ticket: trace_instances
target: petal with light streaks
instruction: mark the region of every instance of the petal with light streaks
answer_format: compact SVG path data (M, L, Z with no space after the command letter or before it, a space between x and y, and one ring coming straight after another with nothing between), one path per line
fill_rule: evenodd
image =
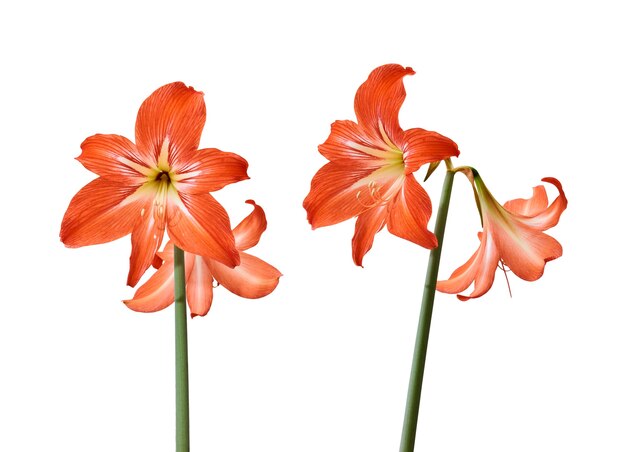
M254 299L266 296L274 290L278 283L279 279L282 275L276 268L256 257L241 251L240 256L241 261L240 265L234 268L229 268L224 265L214 261L207 261L212 274L216 281L233 293L241 297Z
M82 163L85 168L97 174L102 177L115 179L119 180L122 179L132 184L139 184L146 180L146 176L152 176L156 174L156 170L147 167L145 163L140 159L142 158L134 143L122 136L116 135L112 135L96 134L86 139L81 145L82 153L77 159Z
M368 78L358 89L355 98L354 107L358 123L362 126L373 136L381 136L381 127L392 142L397 143L402 133L399 123L398 114L406 95L402 77L416 73L409 67L405 68L396 64L389 64L377 68L370 74Z
M364 256L372 247L375 235L378 232L384 227L387 214L387 205L383 205L367 210L358 216L355 226L355 232L352 241L352 254L354 263L359 266L363 266L362 261Z
M393 149L378 135L371 137L367 134L361 126L351 121L344 120L342 121L335 121L331 126L331 133L325 142L318 147L320 153L330 161L343 165L350 165L357 164L363 166L368 166L379 167L386 163L381 160L390 159L396 159L401 160L402 157L400 149Z
M191 195L181 192L176 192L171 186L168 194L167 215L167 224L168 234L173 242L180 248L188 252L219 261L228 266L233 267L239 264L239 258L227 213L221 205L209 194L195 194Z
M171 169L176 173L173 178L176 188L180 191L190 194L211 192L219 190L229 184L244 180L249 179L247 174L248 162L237 154L226 152L211 148L207 149L198 150L188 156L194 158L179 162L180 165Z
M163 253L159 253L164 260L163 265L152 275L148 281L138 288L132 300L124 300L125 305L134 311L143 312L155 312L163 309L174 303L174 269L173 246L170 241L166 246ZM194 269L194 262L193 255L185 253L185 266L186 280Z
M355 165L351 166L345 166L330 162L322 167L315 175L311 183L311 189L304 201L303 205L307 212L309 221L313 228L332 225L357 216L370 206L365 203L360 199L360 195L367 192L367 184L359 183L372 173L374 169Z
M406 175L404 181L402 188L392 202L388 216L388 222L387 227L390 233L415 243L428 249L431 249L437 246L437 240L434 234L428 230L428 222L430 218L432 210L431 200L425 190L418 184L413 175Z
M60 234L61 241L68 247L78 247L109 242L129 234L140 217L140 212L146 200L132 196L140 185L121 184L117 182L102 178L98 178L85 186L73 197L63 219Z
M253 247L258 243L262 234L267 229L267 220L263 209L252 200L247 200L246 203L251 204L254 208L252 212L238 224L233 231L236 247L238 250L243 251Z
M186 290L187 300L190 310L191 317L206 315L211 307L213 295L213 278L205 259L201 256L197 255L192 255L194 260L193 271L188 275Z
M444 136L438 133L424 130L425 129L414 128L406 131L404 135L403 144L405 171L408 174L417 171L423 164L440 161L452 157L458 157L459 153L458 147L455 142Z
M188 158L187 153L194 152L198 149L201 135L206 119L206 109L202 93L197 91L181 82L176 82L160 87L144 101L139 110L136 123L136 136L137 148L147 155L147 164L155 166L161 152L164 143L168 143L169 162L174 168L180 160L184 161Z

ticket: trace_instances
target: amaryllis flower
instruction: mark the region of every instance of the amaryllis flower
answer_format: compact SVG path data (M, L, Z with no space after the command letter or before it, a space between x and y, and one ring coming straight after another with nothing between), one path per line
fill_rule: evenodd
M60 235L62 242L70 248L109 242L131 233L132 248L128 285L134 286L151 263L162 242L165 229L174 244L186 251L213 259L231 267L239 265L239 254L236 248L227 213L209 192L219 190L228 184L247 179L247 162L237 154L223 152L217 149L198 149L206 114L203 94L177 81L159 88L143 102L138 113L135 132L136 144L122 136L97 134L86 139L81 145L82 153L77 159L89 170L100 176L80 190L73 198L63 219Z
M437 245L436 236L426 228L432 211L431 201L426 192L417 182L412 174L424 164L443 160L459 154L457 146L453 141L437 133L417 128L404 130L399 126L398 114L405 97L403 76L415 74L412 69L391 63L375 69L357 91L354 105L357 121L343 120L333 122L329 138L319 146L319 152L330 161L317 172L312 181L310 193L303 202L313 229L334 224L358 216L352 242L354 263L362 265L363 256L371 249L375 234L386 225L392 234L430 249Z
M456 293L458 298L464 301L484 295L492 286L497 268L508 269L523 280L534 281L542 276L546 262L562 256L562 248L558 241L543 232L557 224L563 211L567 206L567 201L560 182L554 178L544 178L543 181L554 185L560 191L557 197L549 206L545 186L535 186L531 199L516 199L500 205L491 194L476 171L470 168L464 171L475 187L475 191L482 217L483 231L479 234L480 244L478 249L466 263L453 272L449 279L437 282L437 290L447 293ZM470 286L473 281L475 290L468 296L458 294Z
M239 266L232 268L212 259L190 253L185 253L186 296L192 317L206 315L210 308L213 296L213 284L214 280L236 295L246 298L259 298L267 295L273 291L277 285L281 274L276 268L256 257L244 252L258 243L262 232L266 229L267 223L263 209L252 200L245 201L254 206L253 212L244 219L233 231L236 245L241 261ZM124 302L131 309L142 312L154 312L165 308L174 302L174 267L173 246L171 242L165 246L164 252L158 253L157 263L158 270L147 282L138 289L133 299Z

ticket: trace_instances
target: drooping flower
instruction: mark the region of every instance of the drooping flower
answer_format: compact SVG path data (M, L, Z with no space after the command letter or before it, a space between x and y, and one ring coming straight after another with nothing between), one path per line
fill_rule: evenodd
M393 234L427 248L434 248L438 244L435 235L426 228L432 211L431 201L426 192L417 182L412 174L424 164L440 161L459 154L457 145L451 140L437 133L417 128L403 130L399 124L398 114L406 94L402 80L404 76L414 74L413 69L390 63L375 69L357 91L354 105L357 121L341 120L333 123L329 137L319 148L319 152L330 161L316 173L311 183L311 189L303 204L313 228L332 225L357 216L355 232L352 242L354 264L362 265L363 256L371 249L375 234L385 226Z
M273 291L277 285L281 274L276 268L256 257L244 252L258 243L261 235L266 228L267 224L263 209L252 200L245 201L254 206L254 210L232 231L241 262L239 266L232 268L212 259L190 253L185 253L185 270L187 299L192 317L206 315L210 308L213 296L213 284L214 280L236 295L252 299L264 297ZM165 308L174 302L174 270L173 245L170 241L162 252L158 253L157 263L158 270L146 283L139 287L133 299L124 302L130 309L141 312L154 312Z
M484 295L492 286L497 268L508 269L523 280L534 281L541 277L546 263L562 255L562 247L558 241L543 232L557 224L568 203L561 184L557 179L548 177L541 180L552 184L558 189L559 195L549 206L545 187L541 185L533 188L533 196L529 199L515 199L500 205L486 187L478 173L472 169L463 170L474 186L476 196L482 216L483 230L479 235L480 244L478 249L466 263L453 272L448 280L437 282L437 291L456 294L458 298L463 301ZM474 282L474 289L469 296L459 294L470 286Z
M156 252L160 248L165 229L174 244L186 251L213 259L231 267L239 265L239 254L236 248L227 213L209 192L219 190L228 184L247 179L247 162L238 155L214 149L198 149L202 130L206 119L206 109L202 94L178 81L159 88L143 102L138 112L135 131L136 144L122 136L97 134L86 139L81 145L82 152L78 159L87 169L100 176L80 190L71 201L62 222L60 238L67 247L77 247L108 242L131 233L132 250L127 284L134 286L152 262Z

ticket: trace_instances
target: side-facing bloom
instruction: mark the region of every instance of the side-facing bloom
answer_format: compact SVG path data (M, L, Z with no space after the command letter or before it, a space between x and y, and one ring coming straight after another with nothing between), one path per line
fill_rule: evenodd
M256 257L244 252L258 243L267 223L263 209L252 200L245 201L254 206L254 210L232 231L241 262L239 266L231 268L215 260L190 253L185 253L185 270L187 299L192 317L206 315L210 308L213 296L213 284L214 280L236 295L252 299L264 297L273 291L277 285L281 274L276 268ZM155 263L158 269L152 277L136 291L134 298L125 302L130 309L141 312L154 312L165 308L174 302L174 257L173 246L170 241L165 247L164 251L159 253Z
M138 112L135 131L136 144L122 136L97 134L86 139L81 145L82 154L76 159L99 177L82 188L71 201L62 222L60 238L67 247L77 247L108 242L131 233L132 250L127 284L134 286L151 263L162 242L165 229L173 243L186 251L211 258L231 267L239 265L239 254L236 248L227 213L209 192L219 190L228 184L247 179L247 162L237 154L223 152L217 149L198 149L202 130L206 119L206 109L202 94L178 81L159 88L143 102Z
M562 247L558 241L543 232L557 224L562 213L567 208L567 201L561 184L557 179L549 177L541 180L555 186L560 194L549 206L545 187L541 185L533 188L533 196L529 199L515 199L500 205L491 194L476 171L468 168L464 172L473 184L482 217L483 231L479 234L480 244L478 249L466 263L453 272L449 279L437 282L437 290L447 293L456 293L458 298L463 301L484 295L492 286L497 268L507 268L523 280L534 281L541 277L546 263L562 255ZM467 296L458 294L470 286L473 281L475 289Z
M362 265L363 256L371 249L375 234L386 225L392 234L430 249L438 245L435 235L426 228L432 212L431 202L425 190L418 184L413 175L423 164L437 162L459 154L457 145L451 140L437 133L417 128L403 130L399 124L398 114L406 95L403 83L403 76L415 74L413 69L390 63L375 69L357 91L354 104L357 121L341 120L333 123L329 137L319 148L319 152L330 161L316 173L311 183L311 189L303 204L313 228L331 225L356 217L355 233L352 240L353 258L355 264Z

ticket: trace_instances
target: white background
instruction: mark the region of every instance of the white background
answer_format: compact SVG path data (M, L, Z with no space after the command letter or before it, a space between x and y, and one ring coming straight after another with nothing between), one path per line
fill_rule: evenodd
M624 295L623 182L626 85L624 16L617 1L390 1L380 2L177 2L25 2L0 8L0 115L2 164L0 362L0 451L170 451L174 449L173 308L154 314L136 314L120 303L134 294L125 284L131 240L68 250L58 240L61 219L73 194L95 177L76 161L82 140L95 133L118 133L134 139L135 115L142 101L159 86L179 79L205 93L208 115L201 145L239 153L248 160L251 180L226 187L215 195L237 223L250 211L244 200L252 198L265 208L270 226L253 253L279 268L284 275L275 293L261 300L242 300L220 287L208 316L189 321L192 439L194 451L385 451L397 450L428 251L382 231L360 269L352 264L350 246L354 221L312 232L301 204L313 175L326 161L317 151L335 119L354 119L353 96L373 68L389 62L413 67L418 74L404 79L408 95L401 113L401 125L435 130L456 140L462 152L457 164L474 165L499 201L528 196L545 175L561 179L570 203L552 234L564 245L564 257L548 264L543 278L531 284L511 276L512 299L501 273L487 296L465 303L442 293L436 298L417 437L418 451L626 451L626 309ZM479 224L468 182L457 176L443 255L441 278L447 276L476 249ZM424 185L437 205L443 175L440 171Z

